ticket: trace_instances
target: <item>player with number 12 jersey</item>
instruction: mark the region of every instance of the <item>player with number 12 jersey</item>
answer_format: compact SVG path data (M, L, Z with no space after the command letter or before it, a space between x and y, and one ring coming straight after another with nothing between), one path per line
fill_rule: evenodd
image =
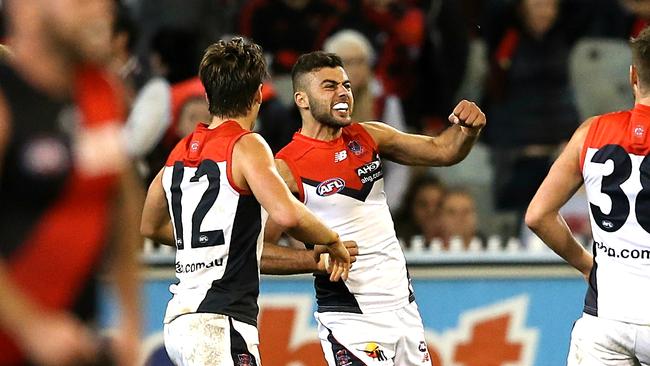
M249 264L260 259L262 247L261 235L267 216L253 195L239 188L232 180L232 164L230 159L234 145L247 131L234 121L229 121L214 129L208 129L207 125L199 124L194 133L177 145L170 155L163 171L162 180L174 228L177 249L175 267L179 283L170 286L173 297L169 303L165 317L166 323L185 313L192 312L205 312L225 314L255 325L258 310L256 301L259 289L258 268ZM196 207L193 212L187 207Z

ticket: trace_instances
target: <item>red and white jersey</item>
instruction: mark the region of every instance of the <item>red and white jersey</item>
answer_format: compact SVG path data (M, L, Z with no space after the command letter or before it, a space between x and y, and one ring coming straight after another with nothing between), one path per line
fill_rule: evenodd
M206 125L199 124L194 132L179 142L170 155L164 168L162 180L175 233L176 247L176 273L179 283L169 286L173 296L168 305L165 317L166 323L185 313L217 313L227 315L255 326L258 312L257 300L259 292L259 262L261 257L263 233L267 215L251 192L239 189L232 179L232 150L238 139L249 132L234 121L228 121L214 129L208 129Z
M324 275L315 275L316 294L319 312L335 311L340 312L369 313L389 311L407 306L414 298L402 251L394 230L394 226L388 207L383 187L383 173L376 143L360 124L353 124L342 129L342 135L335 140L321 141L296 133L290 143L277 154L277 158L285 161L291 170L299 188L301 201L344 240L355 240L359 247L359 254L345 282L340 281L333 283Z
M598 117L591 125L584 143L581 158L581 167L590 208L590 216L594 242L594 265L590 276L589 287L585 301L585 312L598 317L639 324L650 324L650 159L648 155L650 151L650 106L636 105L633 110L608 114Z

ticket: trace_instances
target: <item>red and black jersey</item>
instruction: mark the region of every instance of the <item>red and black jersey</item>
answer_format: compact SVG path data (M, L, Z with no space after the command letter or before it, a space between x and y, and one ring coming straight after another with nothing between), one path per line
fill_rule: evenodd
M110 152L97 150L104 146L93 142L110 137L107 129L122 119L123 107L115 88L101 71L91 67L78 70L74 95L69 99L57 99L36 89L9 66L0 64L0 92L6 102L9 114L10 135L0 174L0 254L8 264L10 275L19 288L45 309L65 309L88 321L94 314L94 275L106 241L111 199L116 189L117 170L108 161L94 163L88 154L100 156ZM0 339L0 364L7 365L20 363L20 353L5 334ZM79 144L79 136L83 136L84 144ZM83 170L78 164L83 161ZM116 125L112 130L119 131Z
M285 161L291 170L300 192L300 197L307 207L344 240L353 240L357 242L360 253L346 281L330 282L327 275L315 275L315 287L319 312L377 313L401 308L415 299L407 273L405 259L395 233L394 226L388 207L384 190L383 169L377 144L362 124L355 123L342 128L341 136L331 141L313 139L299 133L295 134L292 142L277 154L277 158Z

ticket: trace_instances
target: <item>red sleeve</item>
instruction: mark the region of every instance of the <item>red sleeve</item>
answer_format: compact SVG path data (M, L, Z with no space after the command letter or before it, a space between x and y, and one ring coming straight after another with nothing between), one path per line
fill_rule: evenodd
M304 203L305 201L305 197L304 190L301 178L296 164L292 158L291 159L284 149L276 154L276 159L282 160L286 163L289 168L296 183L298 190L299 195L298 199Z

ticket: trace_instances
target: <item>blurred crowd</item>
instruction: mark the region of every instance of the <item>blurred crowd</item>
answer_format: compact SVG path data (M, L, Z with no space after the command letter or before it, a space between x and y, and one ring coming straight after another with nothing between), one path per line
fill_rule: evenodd
M130 112L123 134L129 151L136 160L144 184L148 184L162 166L171 148L199 122L208 122L210 117L197 72L201 53L212 41L241 34L262 45L269 61L271 77L266 83L256 130L265 138L275 153L289 141L301 122L293 103L290 76L291 67L301 53L322 49L339 54L345 63L355 97L354 119L381 121L402 130L435 135L448 126L447 117L459 99L475 100L486 113L489 122L480 142L467 159L457 166L433 169L409 168L385 161L385 186L389 204L397 220L396 231L408 249L416 237L427 248L434 242L442 248L484 246L488 235L529 237L521 225L524 211L550 165L577 126L590 115L631 107L632 97L627 86L627 66L631 60L625 42L650 22L650 0L222 0L124 0L118 4L113 36L110 69L123 80ZM570 226L588 236L588 204L578 200L565 209Z

